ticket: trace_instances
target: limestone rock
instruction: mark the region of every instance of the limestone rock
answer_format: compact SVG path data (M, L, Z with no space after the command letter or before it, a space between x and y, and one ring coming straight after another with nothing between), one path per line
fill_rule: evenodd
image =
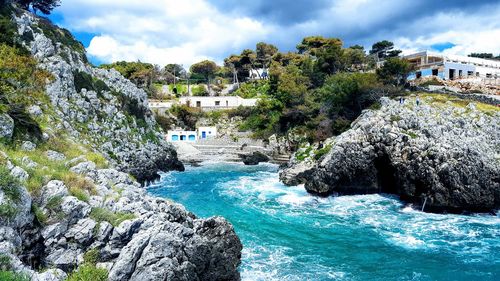
M0 114L0 139L2 138L11 139L14 131L14 121L9 115L5 114Z
M402 199L421 207L425 203L425 211L443 212L459 212L463 211L486 212L500 208L500 162L494 157L500 153L500 111L486 114L478 110L476 106L469 106L464 109L451 103L434 105L432 97L421 98L421 105L417 106L410 98L404 106L390 99L382 99L382 109L365 111L352 125L351 129L334 139L335 144L329 153L309 171L304 185L309 192L323 195L335 193L348 194L376 193L381 192L398 194ZM303 182L298 173L293 173L297 166L292 164L280 174L284 182L294 183Z

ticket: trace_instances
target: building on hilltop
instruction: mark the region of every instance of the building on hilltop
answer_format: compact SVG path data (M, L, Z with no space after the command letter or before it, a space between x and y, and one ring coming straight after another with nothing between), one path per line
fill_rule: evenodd
M162 101L150 100L149 105L150 109L157 115L166 116L168 111L172 106L176 104L181 105L186 105L195 108L199 108L204 111L208 111L230 109L238 108L240 106L249 107L253 107L257 105L258 99L245 99L238 96L227 96L207 97L190 96L188 97L182 97L177 100L167 101Z
M408 60L416 69L407 79L412 80L422 77L426 77L435 76L445 80L466 79L471 79L471 82L496 82L500 77L500 61L485 59L464 56L454 55L447 55L425 51L403 56L403 58Z
M203 97L191 96L189 97L181 97L179 100L179 104L186 105L190 107L194 107L199 108L206 111L224 109L229 109L236 108L240 106L256 106L258 99L244 99L238 96L227 96L207 97Z

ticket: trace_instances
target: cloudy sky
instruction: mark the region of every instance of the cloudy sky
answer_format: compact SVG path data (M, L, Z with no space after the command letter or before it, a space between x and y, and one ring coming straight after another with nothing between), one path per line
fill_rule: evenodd
M62 0L62 4L51 17L58 24L72 31L87 48L89 56L94 63L106 63L121 60L133 61L138 60L164 65L168 63L178 63L187 66L204 59L210 59L220 63L230 54L239 52L245 48L254 48L256 43L262 41L275 44L282 51L294 50L304 36L317 35L342 38L346 46L359 44L369 48L374 42L386 39L393 41L397 47L408 52L427 49L456 54L467 54L471 52L485 52L500 53L500 1L496 0L306 0L107 0Z

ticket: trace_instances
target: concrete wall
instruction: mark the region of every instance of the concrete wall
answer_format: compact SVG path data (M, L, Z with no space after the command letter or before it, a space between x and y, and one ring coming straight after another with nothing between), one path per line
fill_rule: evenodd
M198 139L204 139L213 138L217 136L217 128L215 127L200 127L197 129L198 135Z

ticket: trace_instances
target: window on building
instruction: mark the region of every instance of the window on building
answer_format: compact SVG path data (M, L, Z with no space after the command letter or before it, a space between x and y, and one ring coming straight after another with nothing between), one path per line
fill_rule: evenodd
M480 75L480 73L478 72L476 72L476 76L479 77Z
M459 70L458 76L461 77L462 77L462 75L463 71L461 70Z
M438 76L438 69L432 69L432 76Z
M469 76L473 76L474 74L474 72L472 71L468 71L467 74Z
M215 106L220 106L220 101L215 101Z
M196 104L197 107L201 107L201 101L197 101Z
M419 71L417 72L416 73L416 77L417 79L421 78L422 74L423 73Z
M492 78L492 74L491 73L487 73L486 76L488 78Z

